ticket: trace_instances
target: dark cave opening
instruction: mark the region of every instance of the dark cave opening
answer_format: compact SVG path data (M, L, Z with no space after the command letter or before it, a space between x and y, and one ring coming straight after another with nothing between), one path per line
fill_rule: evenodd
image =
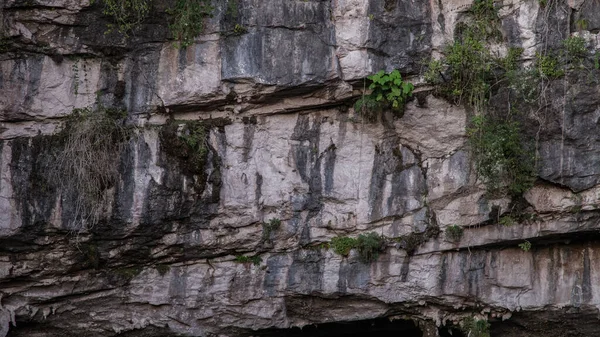
M412 320L390 320L387 318L379 318L376 319L346 322L325 323L306 326L302 328L295 327L287 329L267 329L255 331L242 336L246 337L342 337L360 337L367 336L390 337L423 337L423 333Z

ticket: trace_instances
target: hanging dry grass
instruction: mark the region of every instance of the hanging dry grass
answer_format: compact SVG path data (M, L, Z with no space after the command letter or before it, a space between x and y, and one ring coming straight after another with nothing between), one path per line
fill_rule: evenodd
M103 109L93 110L89 108L74 110L63 130L58 136L61 145L51 161L50 172L51 180L60 190L63 208L63 216L69 216L69 229L79 232L92 228L100 220L103 213L109 208L112 198L109 191L118 182L120 155L128 142L130 131L123 126L123 111Z

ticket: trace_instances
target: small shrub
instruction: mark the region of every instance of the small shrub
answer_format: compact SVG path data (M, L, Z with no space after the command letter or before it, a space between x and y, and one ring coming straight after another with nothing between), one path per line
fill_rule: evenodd
M169 26L170 31L179 42L179 47L186 47L192 44L197 36L203 31L205 23L205 19L212 16L214 8L210 3L210 0L177 0L174 7L167 10L167 12L171 17L171 23Z
M519 123L502 120L493 120L477 115L472 122L472 126L468 131L469 140L471 145L478 173L491 193L508 193L512 195L520 195L533 185L534 177L533 157L529 150L525 148L520 138L521 132Z
M490 323L485 320L477 320L471 317L472 318L467 318L462 321L461 328L466 335L470 337L490 337L490 331L489 333Z
M383 251L385 247L385 242L384 238L376 233L372 232L364 235L363 234L359 235L356 241L356 247L359 254L359 258L362 262L367 263L377 260L379 253Z
M248 32L247 28L239 24L236 24L233 31L235 35L242 35L247 33Z
M199 171L201 171L205 164L207 159L208 150L207 141L207 130L204 124L200 121L186 121L178 136L181 141L184 145L184 151L187 155L188 159L188 163Z
M431 225L426 228L425 232L419 233L412 232L409 234L399 237L393 239L394 241L399 243L401 248L405 250L408 255L413 255L416 250L419 246L427 241L431 238L437 238L440 232L439 226L435 225Z
M566 60L569 62L576 62L580 61L587 56L587 51L585 38L577 36L573 36L563 40L563 47L566 55Z
M268 221L270 222L263 222L262 227L263 225L263 240L268 242L273 231L275 231L280 228L281 224L281 220L277 218L273 218Z
M372 82L369 86L371 93L360 99L355 103L355 111L364 111L368 109L381 110L387 108L391 109L396 112L403 111L406 100L411 97L414 87L411 83L403 81L399 70L394 70L390 73L386 73L382 70L377 73L367 77ZM379 109L373 109L377 107Z
M531 244L528 240L526 240L522 243L518 244L518 247L524 251L527 252L531 249L532 245Z
M147 17L149 13L152 0L101 0L104 6L103 13L111 17L115 22L115 24L109 24L107 33L108 33L115 29L126 36L132 31L136 29L143 21Z
M455 242L456 242L460 241L463 235L464 230L463 230L462 226L456 225L451 225L446 228L445 233L446 238L450 241Z
M334 237L331 241L331 246L336 254L343 256L348 256L349 252L353 249L357 247L358 241L357 239L346 237L341 237L337 236L339 237Z
M259 256L251 256L237 255L234 261L238 263L247 264L251 263L256 266L259 266L262 262L262 258Z
M556 57L549 55L543 55L539 53L536 53L536 59L535 68L538 69L539 75L549 79L556 79L562 77L564 74L564 70L563 70L559 61Z
M500 225L508 227L515 225L516 223L515 219L511 216L509 215L505 215L501 217L500 216L499 223Z

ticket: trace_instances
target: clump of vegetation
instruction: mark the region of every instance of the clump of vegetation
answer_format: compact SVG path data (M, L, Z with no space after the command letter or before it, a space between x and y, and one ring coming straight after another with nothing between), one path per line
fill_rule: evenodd
M206 143L206 129L201 121L194 121L190 122L187 122L184 127L179 136L181 140L185 143L190 150L193 155L191 159L194 162L201 162L206 155L208 150Z
M334 237L331 241L331 246L336 254L343 256L347 256L352 249L356 248L358 243L357 239L343 236Z
M272 233L280 228L281 224L281 220L277 218L272 218L267 222L263 222L262 224L263 230L262 234L264 242L265 241L269 241Z
M150 10L152 0L101 0L104 6L103 13L111 17L115 22L115 24L109 24L107 33L108 33L116 29L120 33L126 36L137 28L148 15Z
M375 119L378 113L385 109L390 109L398 114L403 112L405 104L408 98L412 96L412 92L414 87L411 83L403 81L400 72L394 69L391 73L386 73L382 70L377 73L367 77L371 82L368 88L372 92L358 100L355 104L355 111L359 111L369 120Z
M371 232L366 234L360 234L356 241L356 247L358 251L360 261L364 263L368 263L374 261L379 257L379 253L385 249L385 241L383 237L374 232Z
M262 262L262 258L259 256L252 256L236 255L234 261L238 263L246 264L250 264L250 263L256 266L259 266Z
M510 215L505 215L499 218L499 224L504 226L508 227L512 226L516 224L516 220Z
M451 225L447 227L446 226L445 233L446 239L453 242L457 242L460 241L463 235L464 230L463 230L462 226L457 225L455 224L456 225Z
M166 264L159 264L155 266L155 268L161 277L167 274L170 270L170 266Z
M535 68L538 69L539 75L544 77L548 79L554 79L562 77L564 75L564 71L561 66L559 59L551 55L544 55L536 52L536 59Z
M365 234L360 234L357 238L353 238L340 236L332 238L330 246L336 254L343 256L348 256L348 255L352 249L357 249L359 256L359 260L364 263L368 263L376 260L381 252L385 249L385 239L376 233L372 232Z
M99 221L102 213L110 203L110 195L104 192L118 183L118 173L120 155L128 143L131 133L131 129L124 127L125 112L120 110L100 108L94 110L90 108L75 109L68 119L63 129L57 136L59 144L56 152L52 153L49 167L51 180L61 191L63 204L65 200L70 207L71 229L78 231L89 229Z
M565 54L566 60L568 62L572 62L576 63L580 62L587 56L588 52L586 46L586 42L584 38L579 36L571 36L564 40L563 41L563 46Z
M527 252L531 249L532 245L528 240L526 240L522 243L518 244L518 247L524 251Z
M413 255L417 248L422 244L426 242L431 238L437 238L440 232L439 226L435 225L429 225L424 232L419 233L413 232L409 234L399 237L392 239L399 243L402 249L404 249L408 255Z
M247 33L248 32L247 28L242 25L238 24L236 24L233 31L235 35L242 35Z
M485 320L480 320L470 317L463 320L461 325L461 329L467 336L474 337L490 337L490 333L489 331L490 327L490 323Z
M118 276L119 276L128 280L130 280L139 275L142 271L142 267L138 266L133 266L131 267L125 267L119 268L114 270L114 273Z
M175 6L167 10L167 12L171 17L171 23L169 26L170 31L179 42L179 47L186 47L192 44L197 36L203 31L205 24L205 19L211 17L214 9L209 0L176 0Z
M486 185L490 194L507 193L514 195L520 195L532 186L535 178L532 152L524 147L521 141L521 128L519 123L508 120L498 119L492 120L481 115L474 118L468 132L469 139L474 156L478 173Z

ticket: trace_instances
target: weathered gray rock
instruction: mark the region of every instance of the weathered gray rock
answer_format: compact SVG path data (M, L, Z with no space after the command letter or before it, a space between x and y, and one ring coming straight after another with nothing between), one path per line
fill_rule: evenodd
M207 21L205 33L186 49L177 49L169 37L164 3L156 5L138 31L127 39L115 32L103 34L110 19L97 1L6 1L0 8L6 49L0 48L0 336L212 336L285 335L285 329L315 324L356 321L384 317L415 320L413 327L431 336L446 333L467 316L490 320L492 336L597 335L600 302L597 248L600 163L597 126L600 112L598 70L592 65L546 86L546 106L522 118L529 128L524 136L536 139L539 181L522 199L488 195L476 172L467 140L467 126L473 111L433 96L417 76L430 55L437 56L452 39L456 23L466 19L470 1L431 2L391 1L237 1L237 14L229 13L227 1L215 1L215 16ZM50 172L61 137L55 136L73 110L94 105L128 110L127 125L137 127L118 158L118 178L101 192L112 202L99 206L100 221L90 228L73 222L78 210L73 197L59 189ZM589 22L578 34L586 38L591 52L598 52L598 19L594 2L551 1L547 4L504 0L500 9L504 39L511 46L523 46L526 61L541 48L557 48L574 29L571 17ZM418 86L402 117L386 112L371 124L350 107L362 90L364 77L381 69L397 69ZM337 236L356 237L371 231L388 237L384 252L371 264L362 262L356 249L344 258L325 245ZM178 134L188 120L200 120L206 133L201 164L194 161ZM444 233L453 224L465 231L458 240ZM501 91L492 101L498 110L505 108ZM257 264L239 262L242 255L260 257ZM499 224L503 216L513 219L512 227ZM271 219L281 219L280 227L268 229ZM526 240L532 244L530 252L518 248ZM246 28L248 33L235 33L236 24Z

